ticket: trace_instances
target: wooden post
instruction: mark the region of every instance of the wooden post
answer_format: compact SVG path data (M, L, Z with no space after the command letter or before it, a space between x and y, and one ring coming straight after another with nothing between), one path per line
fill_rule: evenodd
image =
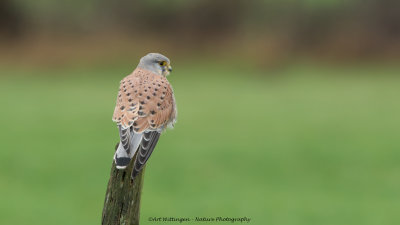
M102 214L102 225L118 225L122 224L127 225L138 225L139 223L140 202L142 185L143 185L144 173L144 169L136 176L135 180L131 180L131 176L133 164L135 158L133 158L130 164L126 169L122 170L116 169L114 161L112 164L111 172L106 194L105 199L104 206ZM117 143L116 150L118 146Z

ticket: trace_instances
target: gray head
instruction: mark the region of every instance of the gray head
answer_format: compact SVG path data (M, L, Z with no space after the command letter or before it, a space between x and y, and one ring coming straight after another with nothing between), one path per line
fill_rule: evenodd
M151 71L159 75L166 76L172 71L172 68L170 64L170 60L168 58L161 54L157 53L150 53L145 56L141 58L137 68L139 68Z

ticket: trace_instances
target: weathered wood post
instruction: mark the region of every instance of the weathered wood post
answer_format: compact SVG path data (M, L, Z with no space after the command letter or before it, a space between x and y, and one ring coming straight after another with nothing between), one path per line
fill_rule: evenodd
M126 169L122 170L116 169L114 161L112 164L111 172L106 193L103 211L102 214L102 225L118 225L122 224L127 225L138 225L139 223L140 202L142 185L143 185L144 173L144 169L136 176L135 180L131 180L131 175L134 159L132 159L130 165ZM116 150L118 146L117 143Z

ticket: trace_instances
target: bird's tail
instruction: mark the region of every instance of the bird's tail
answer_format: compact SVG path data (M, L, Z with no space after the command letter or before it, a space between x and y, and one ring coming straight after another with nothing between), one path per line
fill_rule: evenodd
M134 155L142 139L142 134L140 133L136 133L131 129L130 128L124 129L119 126L120 140L120 142L116 151L114 155L114 159L117 169L124 169L129 165L130 161Z

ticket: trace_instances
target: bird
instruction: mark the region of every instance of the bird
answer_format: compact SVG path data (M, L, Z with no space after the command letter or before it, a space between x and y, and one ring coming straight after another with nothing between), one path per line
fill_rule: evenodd
M125 169L130 163L135 154L137 155L134 162L130 179L134 179L143 168L151 155L158 141L161 134L168 128L173 128L176 122L177 114L176 104L173 89L166 77L172 72L170 61L167 57L159 53L150 53L141 58L135 70L130 74L121 80L115 107L112 119L117 124L119 133L120 141L114 155L115 164L117 169Z

